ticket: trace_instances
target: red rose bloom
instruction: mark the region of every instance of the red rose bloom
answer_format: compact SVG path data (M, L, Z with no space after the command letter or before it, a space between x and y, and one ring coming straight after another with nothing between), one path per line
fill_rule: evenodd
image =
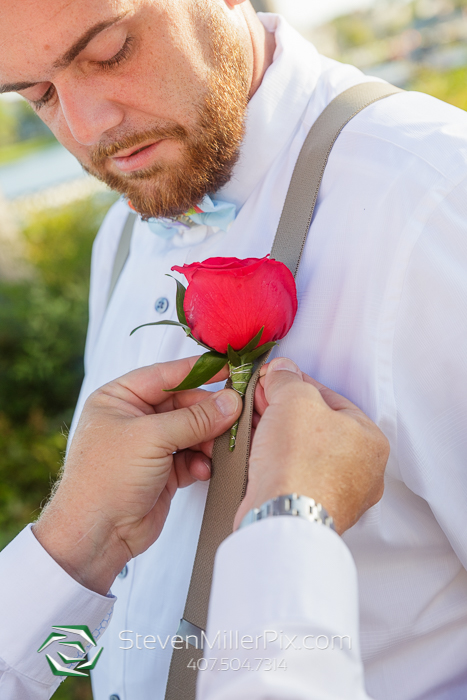
M173 270L185 275L188 285L184 301L186 319L194 337L220 353L226 353L228 343L237 351L246 346L264 325L264 331L259 343L263 344L283 338L291 328L297 311L297 298L294 276L283 263L267 258L260 259L212 258L181 267L174 265Z

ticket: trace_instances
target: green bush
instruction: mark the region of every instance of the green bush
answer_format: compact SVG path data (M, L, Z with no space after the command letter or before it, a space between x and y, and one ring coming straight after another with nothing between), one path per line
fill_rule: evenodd
M50 488L60 469L66 444L66 432L71 420L83 375L83 354L87 321L87 301L89 281L89 266L92 241L110 202L93 199L61 209L47 211L37 214L23 230L28 258L38 272L32 281L0 285L0 548L4 547L26 524L37 517L41 503L47 498Z
M410 86L410 89L426 93L431 95L462 109L467 110L467 92L466 88L467 76L467 67L462 67L445 71L439 71L426 68L421 69L417 77Z

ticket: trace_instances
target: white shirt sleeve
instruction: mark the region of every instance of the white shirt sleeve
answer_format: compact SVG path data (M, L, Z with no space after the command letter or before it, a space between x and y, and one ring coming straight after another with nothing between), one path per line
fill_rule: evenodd
M28 525L0 554L0 699L5 700L48 700L63 679L52 674L46 658L46 653L59 660L56 654L57 650L65 651L70 656L76 656L55 642L38 654L38 649L53 631L52 626L88 625L97 643L110 620L115 600L113 595L102 596L84 587L67 574L42 547ZM69 640L78 641L80 637L72 635Z
M466 322L467 298L467 179L457 182L434 210L413 246L405 275L398 311L394 342L394 363L393 380L397 425L397 458L402 477L407 486L423 500L412 516L414 520L424 517L426 529L433 528L424 512L426 501L463 565L467 569L467 473L466 466L467 444L467 341Z
M367 700L359 644L357 579L355 565L347 547L337 534L321 525L298 518L284 516L265 519L233 534L220 546L216 558L204 652L198 676L198 700L317 700Z

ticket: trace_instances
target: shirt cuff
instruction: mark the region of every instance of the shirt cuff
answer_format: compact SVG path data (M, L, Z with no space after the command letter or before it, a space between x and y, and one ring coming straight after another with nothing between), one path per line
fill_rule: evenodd
M45 655L49 654L58 661L57 649L69 656L76 656L56 641L39 654L38 649L53 631L52 626L86 625L91 631L96 643L109 624L116 598L110 593L105 597L86 588L66 573L41 545L34 535L29 524L0 554L0 656L13 671L41 684L53 686L57 683L57 678L52 674ZM78 641L81 637L70 635L67 641ZM81 638L84 648L88 644Z
M277 516L265 519L238 530L221 544L216 557L209 613L210 623L222 616L222 624L233 629L237 626L248 627L254 619L256 625L266 624L273 619L278 623L297 619L313 621L314 626L329 628L335 630L344 627L354 633L358 633L358 593L356 568L347 546L334 531L318 523L309 522L300 517ZM241 605L235 605L236 600L241 601Z
M293 700L327 700L344 697L354 700L368 700L364 687L363 668L359 651L358 598L356 567L348 549L339 536L327 527L298 517L280 516L268 518L239 530L222 543L216 556L204 651L208 663L198 675L199 700L235 700L239 697L247 697L253 700L266 697Z

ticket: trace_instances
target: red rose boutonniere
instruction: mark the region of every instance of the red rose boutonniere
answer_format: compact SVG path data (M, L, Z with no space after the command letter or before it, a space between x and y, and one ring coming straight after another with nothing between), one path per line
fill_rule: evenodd
M207 350L199 359L183 382L170 391L178 391L196 388L205 383L228 364L233 388L244 397L253 369L254 361L273 346L289 332L297 311L297 297L294 277L285 264L267 257L261 259L213 258L180 267L174 265L173 270L185 275L188 282L187 289L177 280L177 313L179 321L163 321L145 324L135 329L132 333L142 327L152 325L176 325L182 327L186 334ZM230 450L234 449L238 423L231 430Z

